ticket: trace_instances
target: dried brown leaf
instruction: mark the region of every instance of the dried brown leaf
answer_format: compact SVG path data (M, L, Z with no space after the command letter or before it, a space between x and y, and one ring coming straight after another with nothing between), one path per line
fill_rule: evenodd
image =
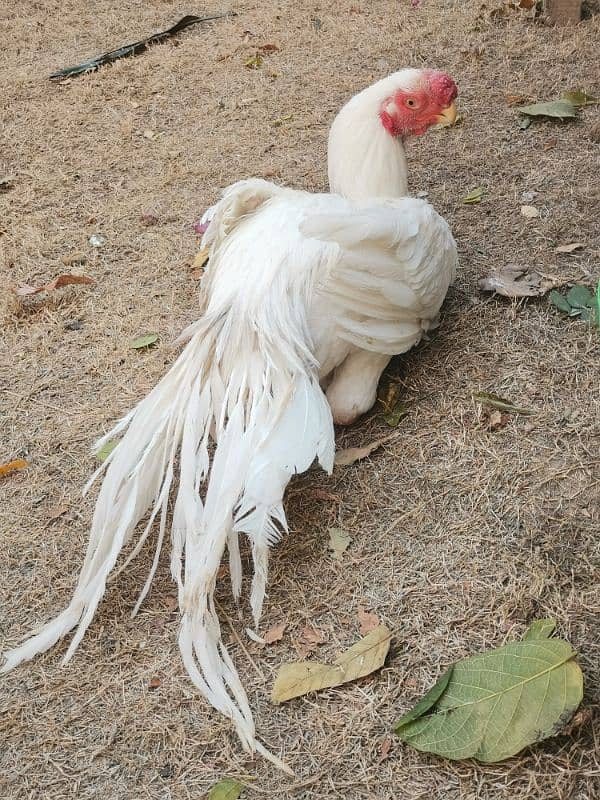
M314 644L318 645L326 642L326 637L324 632L311 626L307 626L302 629L301 634L301 639L310 644Z
M557 246L553 252L560 253L564 253L568 254L580 249L584 249L584 244L580 242L575 242L573 243Z
M160 678L156 677L151 678L148 684L148 688L151 692L155 690L160 686L161 682Z
M484 291L491 291L510 298L541 296L545 294L553 288L565 282L553 276L543 275L533 270L515 265L507 265L502 268L479 280L479 287Z
M272 689L271 697L272 703L280 703L316 690L337 686L370 674L383 665L389 649L391 638L391 632L382 624L338 657L332 665L309 661L285 663L279 670Z
M281 623L275 626L274 626L267 631L262 638L266 644L271 644L275 642L280 641L283 637L286 627L286 623Z
M354 447L342 449L337 451L335 457L335 465L340 466L348 466L368 456L388 441L398 438L398 433L376 440L362 447Z
M34 287L27 285L23 285L13 289L14 293L19 296L26 296L39 293L46 291L52 291L67 285L82 284L90 284L94 283L93 279L87 276L77 275L63 274L58 276L48 283L42 286Z

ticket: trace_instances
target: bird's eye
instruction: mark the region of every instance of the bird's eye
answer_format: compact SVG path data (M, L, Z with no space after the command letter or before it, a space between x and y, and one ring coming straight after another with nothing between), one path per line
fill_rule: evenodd
M408 98L406 101L407 106L412 108L415 107L416 103L414 99Z

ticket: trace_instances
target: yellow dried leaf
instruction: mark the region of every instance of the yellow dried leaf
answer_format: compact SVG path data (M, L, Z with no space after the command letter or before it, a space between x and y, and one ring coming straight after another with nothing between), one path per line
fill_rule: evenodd
M17 459L0 466L0 477L6 476L16 471L23 470L28 466L28 462L24 459Z
M293 698L301 696L309 692L340 685L370 674L383 665L389 649L392 634L386 626L381 625L375 629L337 658L333 665L310 661L288 663L283 665L276 676L271 695L272 702L277 704Z

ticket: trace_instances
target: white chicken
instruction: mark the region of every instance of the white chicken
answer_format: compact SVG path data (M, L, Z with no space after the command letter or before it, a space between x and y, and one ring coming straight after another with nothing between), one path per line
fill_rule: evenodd
M168 500L175 483L175 501L171 526L171 572L177 584L181 621L178 646L192 681L213 706L231 719L244 746L286 767L257 740L248 698L223 642L213 597L218 568L227 547L233 595L239 597L243 580L238 538L244 532L251 542L254 570L250 601L256 624L260 619L267 580L268 550L287 528L282 499L291 476L307 469L315 459L330 473L334 457L334 422L349 424L374 404L378 380L391 356L409 350L435 322L457 264L456 246L447 224L425 201L408 198L403 137L424 133L432 124L455 119L456 85L446 74L432 70L404 69L376 83L349 100L331 127L328 152L331 194L314 194L280 187L260 179L244 180L229 187L211 211L203 242L210 256L201 287L201 317L181 337L188 342L171 369L151 392L96 446L122 435L121 441L89 483L106 470L95 508L88 548L73 598L65 610L17 648L7 652L3 672L47 649L73 628L78 627L63 660L69 661L92 619L123 546L131 541L140 520L147 521L121 571L138 555L158 517L158 539L150 572L133 612L137 612L151 585L167 528Z

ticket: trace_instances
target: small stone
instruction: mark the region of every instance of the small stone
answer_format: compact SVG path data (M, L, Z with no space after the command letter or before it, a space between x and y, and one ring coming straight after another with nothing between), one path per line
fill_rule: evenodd
M72 320L65 322L64 327L65 331L77 331L83 329L83 323L79 320Z
M106 240L103 236L97 234L93 234L89 239L89 243L92 247L99 248L104 245Z

